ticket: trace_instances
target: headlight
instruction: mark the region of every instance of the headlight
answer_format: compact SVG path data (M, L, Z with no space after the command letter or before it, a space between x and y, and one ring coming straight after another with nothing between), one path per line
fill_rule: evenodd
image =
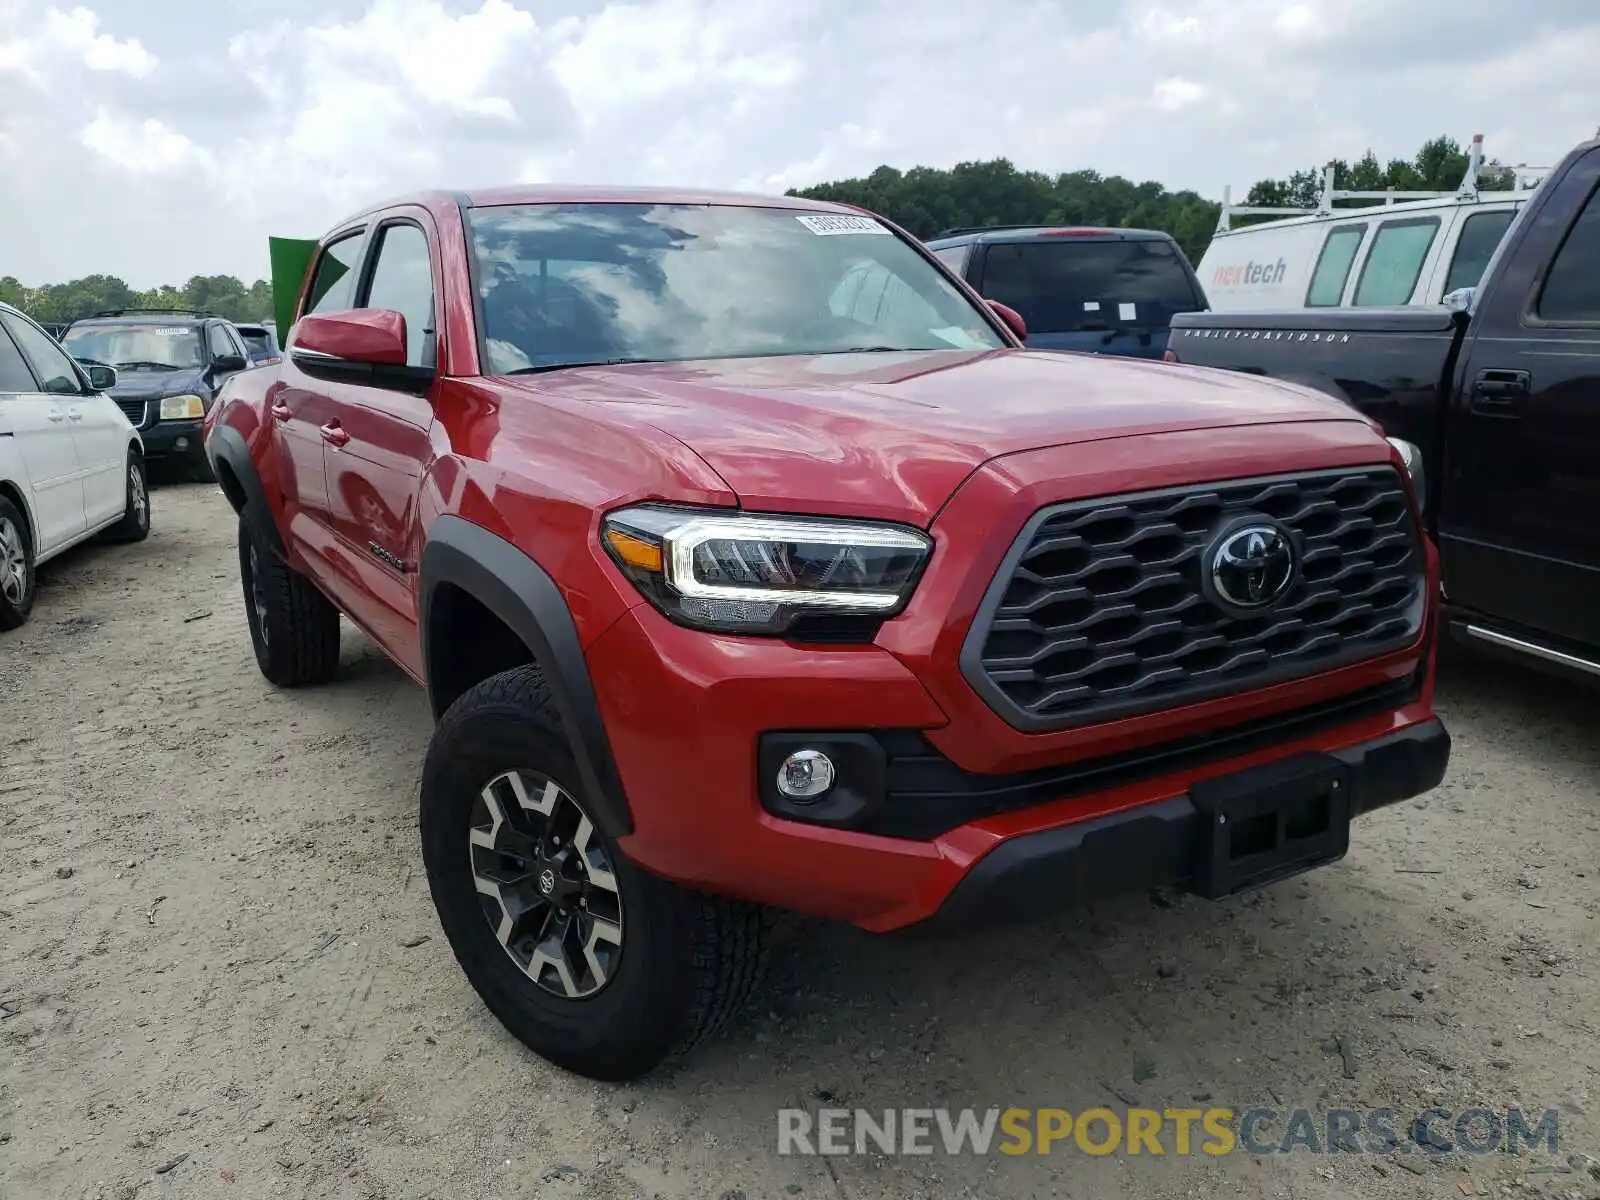
M903 609L931 552L932 541L920 531L890 524L750 514L734 511L642 506L611 513L602 524L602 540L611 558L656 606L674 620L703 629L743 633L781 634L811 617L885 619Z
M191 394L163 398L160 405L160 420L197 419L205 416L205 405L202 396Z
M1388 441L1400 454L1409 475L1419 508L1426 508L1427 492L1423 455L1419 447L1412 443L1403 439L1389 437Z

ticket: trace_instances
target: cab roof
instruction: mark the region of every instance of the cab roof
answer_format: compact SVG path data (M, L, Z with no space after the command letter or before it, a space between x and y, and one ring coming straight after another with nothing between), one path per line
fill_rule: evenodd
M543 184L539 185L511 185L456 191L433 190L398 196L370 206L340 222L336 230L380 211L405 206L419 207L438 214L447 210L516 205L579 203L710 205L787 209L842 214L860 214L868 210L852 205L791 196L776 196L727 190L576 184Z

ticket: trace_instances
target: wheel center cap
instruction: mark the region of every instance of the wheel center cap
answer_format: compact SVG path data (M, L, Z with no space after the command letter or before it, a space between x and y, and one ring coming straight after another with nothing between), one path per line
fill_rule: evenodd
M540 872L537 881L538 888L542 895L549 897L555 892L556 878L554 872L550 868L546 868Z

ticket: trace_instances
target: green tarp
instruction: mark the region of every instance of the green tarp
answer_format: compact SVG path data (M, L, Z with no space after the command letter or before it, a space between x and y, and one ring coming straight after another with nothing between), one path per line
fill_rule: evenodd
M317 239L302 239L269 237L269 251L276 324L280 346L285 346L304 278L318 243Z

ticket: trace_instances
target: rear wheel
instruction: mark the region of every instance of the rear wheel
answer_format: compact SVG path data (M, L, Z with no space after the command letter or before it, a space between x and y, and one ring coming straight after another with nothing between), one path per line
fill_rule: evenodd
M36 590L33 553L26 520L10 500L0 497L0 630L14 629L26 622L33 606Z
M242 585L250 634L258 666L265 678L279 686L289 688L327 682L337 671L340 636L338 609L305 577L292 569L261 540L247 517L241 516L239 530L239 553Z
M480 683L457 700L441 720L430 745L421 787L421 834L430 887L445 934L468 979L497 1018L529 1048L562 1068L597 1079L623 1080L643 1075L669 1055L685 1051L720 1027L741 1006L758 979L765 943L763 913L755 906L708 897L657 878L631 864L597 824L540 669L519 667Z

